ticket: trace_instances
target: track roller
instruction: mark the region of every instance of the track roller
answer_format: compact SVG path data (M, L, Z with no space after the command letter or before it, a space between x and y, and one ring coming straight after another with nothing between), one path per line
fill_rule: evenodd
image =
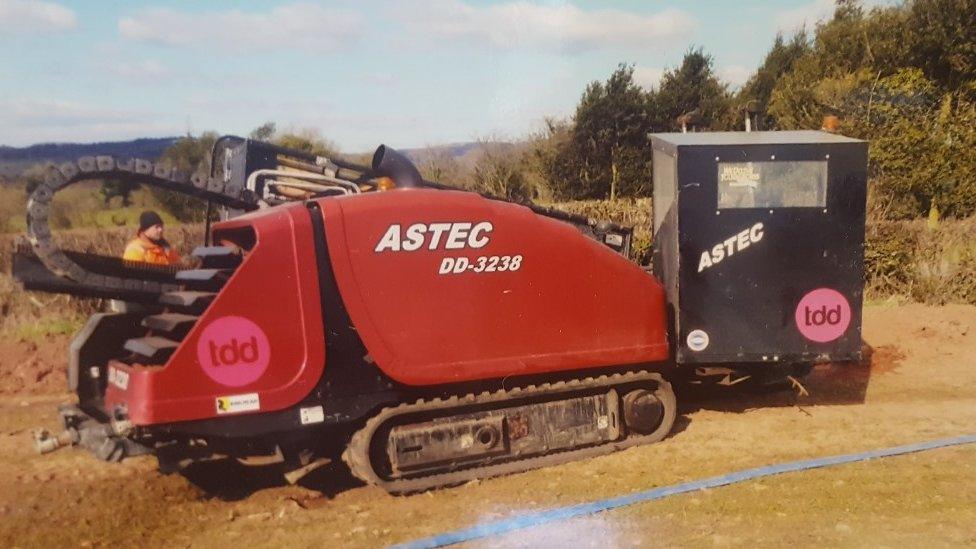
M671 386L660 374L649 372L631 372L444 399L422 400L385 409L369 419L364 427L353 435L342 457L354 475L367 483L377 485L392 493L410 493L592 457L661 440L670 432L676 417L676 401ZM625 419L629 409L631 421Z

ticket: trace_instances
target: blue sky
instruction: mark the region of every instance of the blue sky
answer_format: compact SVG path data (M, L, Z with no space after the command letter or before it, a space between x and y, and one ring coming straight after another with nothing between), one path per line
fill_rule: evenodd
M101 141L213 131L244 134L265 121L274 120L281 129L315 128L346 152L366 152L380 143L406 148L486 138L515 139L540 128L544 116L570 117L587 82L606 79L619 62L634 63L640 83L655 86L663 70L676 66L689 46L701 46L714 57L717 73L733 87L742 83L761 60L779 29L788 34L805 22L809 25L832 12L832 0L555 2L454 0L416 2L407 0L310 2L306 1L67 1L0 0L0 144L17 146L50 141Z

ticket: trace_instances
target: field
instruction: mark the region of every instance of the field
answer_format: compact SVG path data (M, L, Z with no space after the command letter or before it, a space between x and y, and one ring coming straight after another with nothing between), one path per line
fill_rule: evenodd
M302 486L286 486L272 473L218 462L192 468L183 475L163 476L155 470L155 458L144 457L118 464L103 464L84 451L66 450L40 457L32 453L30 429L56 426L56 404L70 398L62 392L66 336L51 336L41 343L0 338L0 516L0 545L7 547L58 546L129 546L206 547L230 545L319 547L324 546L377 547L535 510L586 501L773 463L877 448L973 432L976 424L976 368L976 306L872 305L865 309L865 339L874 352L862 365L822 365L804 382L810 396L798 397L793 393L685 400L676 430L664 442L604 457L409 497L394 497L351 480L339 467L326 467ZM795 473L653 502L475 542L472 546L691 546L956 546L976 543L976 446L964 446L809 472Z
M339 465L326 467L297 487L285 486L274 471L218 462L195 466L181 475L161 476L152 457L105 465L83 451L67 450L43 457L32 453L30 430L56 427L56 405L71 398L64 391L65 349L84 317L102 306L96 302L19 291L8 275L14 234L0 236L0 482L0 545L5 547L146 545L151 546L333 546L376 547L554 506L578 503L778 462L871 449L972 432L976 421L975 371L976 339L976 218L961 220L869 223L867 240L868 302L864 335L874 354L864 364L821 366L804 382L811 395L799 397L792 393L685 399L677 428L665 442L605 457L410 497L392 497L354 481ZM766 546L801 545L879 546L901 544L947 546L976 544L976 446L968 446L793 474L643 504L475 542L472 546ZM116 255L133 232L130 211L115 209L66 221L91 228L57 231L56 240L69 249ZM563 210L634 226L637 248L649 245L649 200L558 203ZM167 236L185 255L201 240L202 226L169 224Z

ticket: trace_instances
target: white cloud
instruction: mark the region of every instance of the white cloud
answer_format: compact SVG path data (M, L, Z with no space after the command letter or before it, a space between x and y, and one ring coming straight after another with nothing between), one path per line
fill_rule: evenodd
M0 127L5 128L4 145L19 146L42 142L101 141L151 136L174 135L181 133L185 129L179 124L161 122L151 112L100 107L77 102L46 99L4 99L4 109L0 110Z
M727 65L716 70L717 74L721 80L727 83L733 88L741 87L748 79L755 70L741 65Z
M650 90L657 89L665 71L663 68L655 67L649 67L637 66L634 70L634 80L645 89Z
M279 6L264 12L236 10L197 12L183 12L166 8L149 8L119 19L118 30L123 39L173 46L206 48L215 45L225 50L238 50L293 49L320 52L329 52L341 49L356 39L360 30L361 18L358 14L347 11L331 9L308 3L296 3Z
M523 1L477 7L460 0L436 0L420 11L412 4L403 4L391 13L409 35L412 42L450 40L490 46L495 48L532 49L552 52L569 53L603 49L637 49L660 48L675 40L686 39L697 27L697 21L687 12L669 8L649 16L613 9L585 10L569 4L546 5Z
M12 31L29 32L38 32L51 31L56 32L69 30L77 27L77 19L75 13L70 9L56 3L43 1L27 0L0 0L0 29Z

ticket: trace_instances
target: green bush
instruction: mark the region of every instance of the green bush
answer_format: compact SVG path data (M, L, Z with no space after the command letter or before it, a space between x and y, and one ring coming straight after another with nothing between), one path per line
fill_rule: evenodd
M912 265L913 255L918 245L918 234L903 223L878 222L869 224L866 228L865 257L865 279L870 281L872 293L878 295L888 295L903 291L912 279Z
M936 304L955 303L976 304L976 216L962 220L945 220L931 228L925 221L878 221L868 224L866 237L865 260L866 292L868 299L881 299L897 296L913 301Z
M597 200L587 200L552 203L546 205L565 212L583 216L597 220L607 220L634 229L631 250L631 258L643 258L650 249L652 240L652 198L627 198L613 201Z

